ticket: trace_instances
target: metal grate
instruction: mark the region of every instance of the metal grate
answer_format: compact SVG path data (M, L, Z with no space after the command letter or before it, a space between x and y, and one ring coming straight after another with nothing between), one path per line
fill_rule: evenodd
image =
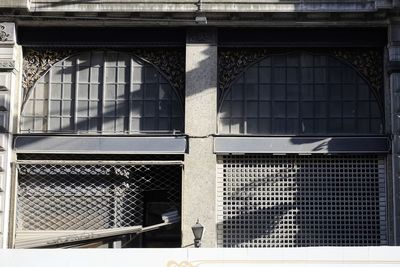
M387 244L385 166L383 158L379 156L337 155L300 156L296 155L279 156L267 155L255 155L251 156L219 156L217 168L218 247L293 247L316 246L370 246Z
M65 161L20 161L18 165L17 212L17 230L75 230L102 229L143 225L145 202L144 196L146 192L152 191L156 194L162 190L165 194L171 209L180 209L180 203L181 165L179 161L171 162L166 161L162 162L82 161L71 162Z

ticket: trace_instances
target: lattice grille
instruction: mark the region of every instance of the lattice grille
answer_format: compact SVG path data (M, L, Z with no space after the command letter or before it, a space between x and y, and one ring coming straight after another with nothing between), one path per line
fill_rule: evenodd
M55 164L38 163L32 164L24 162L18 165L17 220L17 230L75 230L98 229L143 225L144 199L144 191L165 190L171 208L180 209L180 195L181 165L158 165L154 163L136 165L127 163L71 163Z
M278 156L256 155L254 156L221 156L218 163L217 194L218 216L218 247L291 247L314 246L344 246L387 245L385 166L383 158L376 156L328 156L324 155L314 156Z

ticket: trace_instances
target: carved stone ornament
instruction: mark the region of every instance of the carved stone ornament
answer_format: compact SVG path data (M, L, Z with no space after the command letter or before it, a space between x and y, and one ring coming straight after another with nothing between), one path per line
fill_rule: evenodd
M177 92L182 104L184 104L185 86L185 49L164 48L160 49L153 48L155 49L139 49L132 51L133 54L149 62L157 68L164 76L170 83L171 85Z
M0 60L0 71L7 71L11 70L15 68L15 61L13 60Z
M314 54L330 55L350 65L363 77L368 81L371 86L377 93L378 97L382 98L383 86L383 51L380 49L354 48L346 48L324 49L304 49L303 51ZM219 78L218 83L220 100L226 90L230 88L235 79L251 65L270 55L295 52L295 51L288 49L273 49L263 48L259 49L251 48L224 48L219 50L218 67L218 72Z
M383 71L383 51L380 49L333 49L331 52L335 57L344 61L353 66L370 84L372 88L378 92L382 92L384 84Z
M3 42L8 41L8 37L11 35L9 34L5 31L5 26L1 25L0 26L0 41Z
M148 62L158 69L170 83L172 87L176 90L183 104L185 85L185 52L183 49L167 48L163 48L159 49L139 49L126 51L126 50L120 52L130 53ZM29 91L33 88L36 82L56 63L66 58L78 53L86 52L88 50L73 49L69 49L24 49L23 72L23 78L22 85L24 92L24 101L29 94Z
M59 61L67 57L73 55L74 51L67 49L52 50L44 49L24 49L23 66L23 72L22 85L24 92L24 96L27 96L29 92L33 87L37 80L45 74L50 68L52 66Z

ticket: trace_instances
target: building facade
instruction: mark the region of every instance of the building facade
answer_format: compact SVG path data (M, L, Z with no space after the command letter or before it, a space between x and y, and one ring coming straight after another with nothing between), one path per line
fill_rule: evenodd
M0 144L1 148L0 199L0 232L2 248L45 247L187 247L193 244L192 226L198 221L206 228L202 241L203 247L295 247L318 246L373 246L396 245L400 242L399 213L399 188L400 38L399 2L395 0L333 1L320 0L266 1L133 1L1 0L0 5ZM162 218L171 211L179 213L179 219L172 224Z

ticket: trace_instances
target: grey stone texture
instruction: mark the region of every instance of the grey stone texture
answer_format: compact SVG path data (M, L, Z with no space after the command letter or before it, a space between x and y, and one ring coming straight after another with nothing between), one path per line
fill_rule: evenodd
M185 155L185 166L182 191L182 247L193 245L193 234L190 226L195 224L197 219L205 227L205 231L202 243L203 247L215 247L216 245L216 186L216 156L213 152L213 138L211 135L216 133L217 89L217 57L216 32L212 29L207 31L188 31L188 43L186 47L186 87L185 120L185 132L189 137L189 153Z
M0 0L0 8L23 8L27 9L29 6L30 0Z
M400 67L391 67L400 64L400 24L392 23L389 28L389 43L388 48L389 60L388 64L390 70L389 75L389 85L391 93L392 105L392 136L393 140L392 145L392 150L393 180L394 212L395 220L394 231L395 235L394 240L396 245L399 245L400 239L400 227L397 225L400 221L400 204L399 206L400 196L399 188L400 182L400 149L399 145L400 133Z
M19 63L21 52L20 47L16 44L15 23L0 23L0 247L7 248L9 203L10 197L10 184L11 180L10 171L10 162L12 134L11 111L11 104L14 98L12 94L16 92L15 88L18 86L20 72L18 68L22 65Z

